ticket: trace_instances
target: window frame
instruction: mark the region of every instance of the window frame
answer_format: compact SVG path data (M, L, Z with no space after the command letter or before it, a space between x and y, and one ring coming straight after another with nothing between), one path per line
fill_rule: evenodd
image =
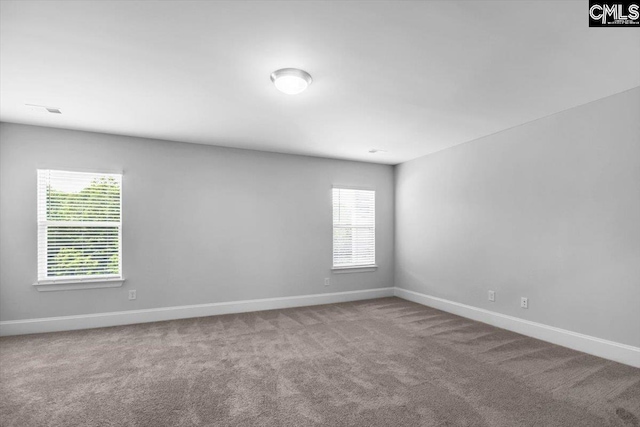
M122 208L123 204L123 172L96 170L82 170L67 168L37 168L36 173L36 199L37 257L37 280L33 285L40 291L47 291L85 289L113 287L120 287L125 280L123 275L122 238L123 216ZM46 197L41 195L42 187L40 173L48 171L97 175L104 177L117 177L120 189L119 194L119 221L71 221L47 220L47 208ZM117 228L118 249L118 273L84 275L80 276L47 276L48 234L48 227L79 226L90 228L95 227L112 227ZM44 206L40 203L44 199Z
M331 269L333 273L347 273L370 272L376 271L378 267L376 260L377 252L376 248L377 244L376 235L377 235L376 204L376 189L369 187L363 187L344 185L333 185L331 189L332 224L332 267ZM373 227L364 227L373 229L373 264L343 265L335 265L335 246L336 242L335 237L335 231L336 225L333 217L334 207L334 201L333 196L334 190L344 190L369 191L374 193L373 211L374 215ZM342 226L341 228L358 228L357 226L347 227Z

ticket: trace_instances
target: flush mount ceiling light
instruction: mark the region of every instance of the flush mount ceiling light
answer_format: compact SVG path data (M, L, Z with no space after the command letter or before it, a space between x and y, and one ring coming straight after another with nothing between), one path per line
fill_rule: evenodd
M29 104L25 104L25 105L30 111L34 112L43 113L62 114L61 110L58 108L54 107L50 107L39 105Z
M303 92L312 82L312 78L310 74L302 70L293 68L287 68L274 71L271 75L271 79L278 90L286 94L293 95Z

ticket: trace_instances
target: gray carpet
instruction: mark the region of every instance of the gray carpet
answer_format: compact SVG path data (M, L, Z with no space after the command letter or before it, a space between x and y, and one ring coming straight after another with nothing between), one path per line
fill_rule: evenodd
M640 426L640 370L526 337L392 297L359 302L182 320L81 331L1 338L0 343L0 418L2 426L442 426Z

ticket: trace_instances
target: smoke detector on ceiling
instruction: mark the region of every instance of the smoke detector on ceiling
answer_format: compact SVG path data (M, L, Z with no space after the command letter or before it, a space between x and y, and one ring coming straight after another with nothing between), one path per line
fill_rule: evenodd
M25 104L25 105L29 110L30 111L40 113L62 114L61 110L59 108L53 107L49 107L40 105L30 104Z

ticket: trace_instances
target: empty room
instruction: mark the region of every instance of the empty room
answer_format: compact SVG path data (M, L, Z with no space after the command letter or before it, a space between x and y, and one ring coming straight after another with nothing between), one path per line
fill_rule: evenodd
M149 1L4 1L0 1L0 427L328 426L569 427L640 427L640 4L636 1Z

